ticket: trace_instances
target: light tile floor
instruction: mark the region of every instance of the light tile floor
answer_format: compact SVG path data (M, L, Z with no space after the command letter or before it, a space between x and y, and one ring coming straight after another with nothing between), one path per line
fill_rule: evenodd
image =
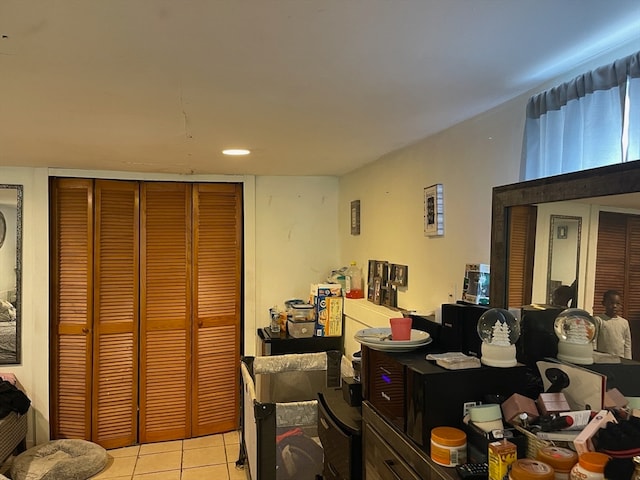
M109 463L103 471L91 479L94 480L208 480L250 480L247 466L243 469L237 469L235 463L239 455L239 436L237 431L222 434L183 440L154 443L109 450Z

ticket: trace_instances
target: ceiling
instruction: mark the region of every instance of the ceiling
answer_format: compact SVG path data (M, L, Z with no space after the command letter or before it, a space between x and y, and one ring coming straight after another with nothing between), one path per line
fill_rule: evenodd
M0 165L91 169L186 174L341 175L504 102L581 63L640 38L640 2L633 0L112 0L3 0L0 4ZM222 148L247 147L254 153L241 159L224 157Z

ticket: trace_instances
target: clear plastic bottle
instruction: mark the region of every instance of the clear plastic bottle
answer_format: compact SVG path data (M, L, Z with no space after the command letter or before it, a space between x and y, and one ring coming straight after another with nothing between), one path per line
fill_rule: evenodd
M273 306L275 307L271 307L269 311L270 315L270 331L273 333L280 333L281 329L279 319L280 315L277 306Z
M347 298L351 298L355 299L360 298L364 298L363 279L361 269L357 265L355 261L352 261L349 267L345 273L346 286L345 291L345 295Z

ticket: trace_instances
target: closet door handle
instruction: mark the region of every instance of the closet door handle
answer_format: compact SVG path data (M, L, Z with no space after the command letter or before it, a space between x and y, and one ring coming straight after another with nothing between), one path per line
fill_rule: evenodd
M82 333L87 334L88 334L90 330L87 328L83 328L82 331Z
M202 328L203 326L203 322L202 320L198 320L197 324L198 326L198 328Z

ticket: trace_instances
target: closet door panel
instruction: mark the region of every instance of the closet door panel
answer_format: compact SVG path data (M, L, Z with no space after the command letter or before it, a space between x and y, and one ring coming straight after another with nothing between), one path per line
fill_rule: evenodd
M624 294L625 287L627 254L626 250L627 236L626 218L624 214L605 212L600 212L599 220L595 276L594 296L593 315L605 313L602 303L603 293L610 289L620 290Z
M194 312L194 390L198 397L193 401L192 420L194 436L216 433L238 428L238 370L240 352L242 236L242 207L241 186L236 184L199 184L194 186L193 198L194 210Z
M138 206L139 196L137 182L97 180L95 186L95 246L94 269L95 292L94 297L94 351L93 368L94 376L93 433L92 440L106 448L116 448L135 444L137 439L138 330L139 224Z
M93 205L92 180L80 179L52 179L50 184L51 190L51 253L50 278L52 295L50 315L51 329L51 369L51 435L52 439L67 438L91 438L91 354L92 350L91 321L93 306L93 268L91 260L93 253L93 230L92 213Z
M140 443L187 438L192 434L189 411L191 400L191 266L190 246L191 242L191 188L189 184L169 183L144 183L141 192L141 265L140 378Z

